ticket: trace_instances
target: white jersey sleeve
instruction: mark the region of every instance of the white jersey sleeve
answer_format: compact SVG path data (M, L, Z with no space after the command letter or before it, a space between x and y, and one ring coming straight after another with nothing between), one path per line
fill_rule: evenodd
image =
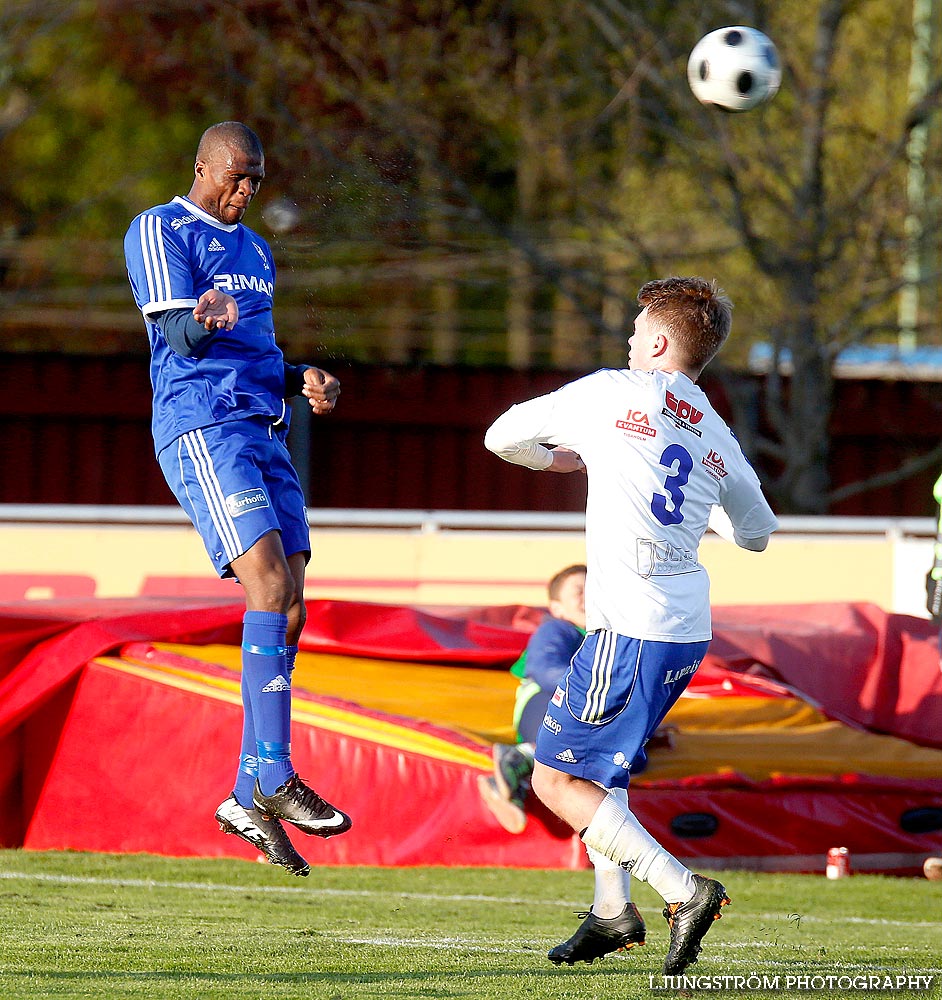
M506 461L538 471L546 470L552 462L552 452L540 442L547 439L548 429L552 416L553 398L551 393L511 407L493 423L486 433L484 440L485 447Z
M737 532L733 526L730 517L724 508L720 506L714 506L711 510L709 518L708 527L725 540L736 543L740 547L754 551L763 551L768 544L769 534L747 537Z
M708 575L698 559L698 548L714 506L720 506L728 513L737 541L765 539L778 524L737 441L700 388L682 373L603 370L511 408L496 420L485 437L487 447L506 460L535 469L546 468L552 460L547 444L577 451L586 466L589 481L586 514L587 579L586 602L588 629L606 628L631 637L667 641L697 641L711 638Z

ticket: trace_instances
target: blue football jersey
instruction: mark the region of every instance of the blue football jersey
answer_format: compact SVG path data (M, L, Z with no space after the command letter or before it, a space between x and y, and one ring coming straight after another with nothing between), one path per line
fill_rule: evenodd
M272 306L276 267L266 241L241 223L229 225L217 220L188 200L177 196L172 202L147 210L133 221L125 237L125 257L132 291L144 318L151 349L151 380L154 394L152 428L157 453L187 431L255 415L276 418L286 415L283 355L275 341ZM234 296L239 306L239 318L232 331L218 330L202 344L194 357L184 357L170 348L155 318L162 311L183 307L192 309L205 291L214 287Z

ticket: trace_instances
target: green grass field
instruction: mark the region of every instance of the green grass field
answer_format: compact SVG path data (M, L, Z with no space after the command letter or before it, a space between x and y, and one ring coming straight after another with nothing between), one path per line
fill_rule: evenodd
M636 900L648 923L648 946L592 964L555 968L545 959L547 949L564 938L579 924L573 910L585 909L591 899L591 872L426 868L424 869L316 868L306 880L294 880L274 867L239 861L179 860L135 855L0 851L0 999L61 997L351 1000L351 998L494 998L494 1000L607 1000L607 998L678 996L660 977L668 930L654 892L637 883ZM927 997L940 995L942 985L942 882L860 876L831 883L822 876L722 874L734 903L706 937L702 959L688 971L711 980L680 995L747 992L765 977L765 995L804 993L817 998L871 992L904 975L934 977L930 988L883 990L894 997ZM787 976L822 977L802 987L788 986ZM868 990L841 988L865 976Z

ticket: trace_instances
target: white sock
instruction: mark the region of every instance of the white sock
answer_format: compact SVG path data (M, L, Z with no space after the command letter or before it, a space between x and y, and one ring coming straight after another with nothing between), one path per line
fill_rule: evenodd
M623 866L635 877L650 884L667 903L686 902L693 896L695 889L692 873L660 845L643 827L627 806L609 793L600 805L582 837L585 844Z
M587 845L586 850L594 869L595 888L592 912L597 916L603 918L611 918L621 915L631 898L630 893L631 876L621 865ZM623 789L608 789L609 793L617 798L627 806L627 791Z
M588 856L594 867L594 897L592 907L593 914L601 918L613 918L621 914L630 900L630 876L622 866L591 848L587 847Z

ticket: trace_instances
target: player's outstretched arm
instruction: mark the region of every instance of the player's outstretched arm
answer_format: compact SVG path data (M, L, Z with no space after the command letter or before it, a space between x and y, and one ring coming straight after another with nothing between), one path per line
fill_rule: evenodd
M238 319L239 314L238 305L233 297L217 289L209 289L201 295L193 311L193 318L208 331L221 329L232 330Z

